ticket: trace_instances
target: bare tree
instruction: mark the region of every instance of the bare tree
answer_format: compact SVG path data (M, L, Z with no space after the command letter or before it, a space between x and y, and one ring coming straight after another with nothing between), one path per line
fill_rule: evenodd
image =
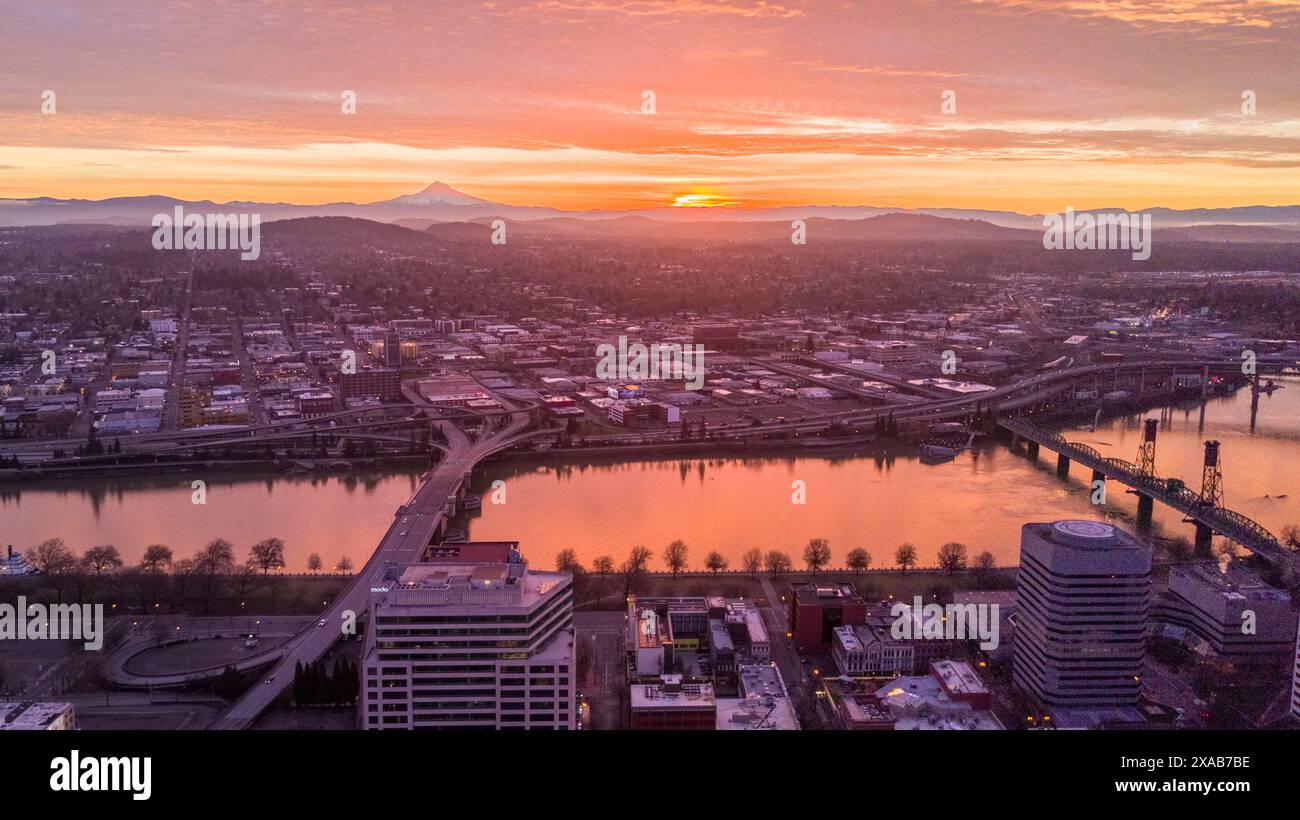
M231 543L218 537L199 550L195 558L196 565L203 573L214 574L229 572L234 564L234 549Z
M82 566L92 571L98 576L121 568L124 563L117 548L112 545L100 545L89 548L83 555L81 561Z
M851 569L857 574L869 568L872 561L872 557L868 551L864 548L859 547L852 550L846 555L846 566Z
M223 539L214 539L199 551L195 559L195 568L204 579L203 590L204 614L209 611L211 601L216 593L221 576L230 573L234 565L234 546Z
M904 573L910 568L915 566L917 561L917 555L915 547L910 543L905 542L897 548L895 555L895 560L898 566L901 567Z
M664 555L664 561L675 577L687 567L687 562L688 548L685 542L679 539L673 541L665 548Z
M317 553L314 552L309 554L306 564L309 571L315 573L320 571L323 565L322 557Z
M65 573L73 569L77 563L74 555L61 538L51 538L27 550L25 558L39 572L50 575Z
M718 572L726 570L728 563L727 559L719 552L715 550L709 552L705 560L705 564L706 568L716 575Z
M808 543L803 552L803 558L805 563L814 575L823 567L829 564L831 556L828 540L822 538L813 538Z
M576 551L571 548L565 548L558 552L555 559L557 571L569 574L576 577L584 573L585 570L577 557Z
M958 542L947 542L940 547L937 558L939 566L948 574L965 569L967 565L967 546Z
M340 573L347 574L352 572L354 566L352 560L346 555L341 557L335 566L335 571Z
M285 566L284 553L285 544L283 540L273 537L255 543L250 549L249 566L261 570L264 575L268 574L271 569L280 569Z
M171 568L173 561L173 551L168 547L160 543L147 546L141 561L141 566L145 571L156 573Z
M641 578L645 574L651 554L648 548L639 545L632 548L628 558L623 565L622 572L624 580L624 597L630 596L635 589Z
M770 550L765 557L765 564L767 572L773 575L781 575L789 572L792 567L792 560L788 554L779 550Z
M760 548L755 547L746 551L742 556L742 563L745 571L752 576L756 576L761 571L764 560L764 556Z

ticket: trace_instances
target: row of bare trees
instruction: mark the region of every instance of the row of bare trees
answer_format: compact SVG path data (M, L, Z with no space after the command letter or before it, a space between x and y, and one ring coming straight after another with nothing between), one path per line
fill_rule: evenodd
M28 564L41 573L52 575L85 572L101 576L129 568L115 545L99 545L88 548L78 558L61 538L51 538L27 550L25 556ZM175 572L189 573L196 571L214 574L231 574L242 566L236 561L234 545L223 539L214 539L196 552L192 559L175 559L172 548L159 543L147 546L137 567L141 570L160 573ZM251 568L265 575L285 568L285 541L272 537L253 544L242 567ZM319 553L311 553L307 559L307 570L320 573L324 566ZM349 557L343 555L334 567L334 571L344 573L352 572L353 563Z
M42 584L57 592L61 599L67 591L78 601L103 594L143 613L158 612L166 601L172 610L200 600L205 614L214 602L223 597L231 597L241 605L258 586L265 586L273 599L281 593L284 584L276 582L272 573L285 568L285 543L280 538L267 538L252 545L244 562L237 561L235 546L223 539L214 539L196 551L192 557L176 558L172 549L166 545L154 544L146 547L138 564L128 565L115 545L91 546L78 557L60 538L52 538L35 546L25 552L28 563L41 574ZM312 554L307 563L309 571L318 572L323 564L318 554ZM334 568L345 574L353 569L351 560L344 556Z
M652 551L643 546L634 546L621 566L616 566L614 559L607 555L596 557L589 571L579 560L574 549L565 548L556 555L556 570L576 575L593 574L603 579L617 573L624 577L625 590L630 592L636 579L647 572ZM937 557L938 567L948 573L972 569L979 571L990 571L996 568L996 560L990 551L982 551L970 562L968 546L959 542L948 542L940 547ZM752 548L743 553L741 561L742 570L754 576L764 571L775 576L791 572L794 566L791 556L786 551ZM802 559L809 572L816 573L831 565L832 555L828 539L813 537L803 549ZM663 563L674 577L689 569L689 547L680 539L667 544L662 553ZM868 549L857 547L844 554L845 567L856 572L864 572L872 566L873 558ZM914 545L905 542L895 550L895 564L905 572L917 565L917 551ZM706 554L703 564L705 569L715 574L729 569L728 559L715 549Z

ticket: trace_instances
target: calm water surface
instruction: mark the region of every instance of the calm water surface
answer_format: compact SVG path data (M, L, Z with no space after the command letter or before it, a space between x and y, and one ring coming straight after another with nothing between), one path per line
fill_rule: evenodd
M1067 482L1055 477L1055 456L1045 451L1037 464L990 441L944 465L927 465L904 453L836 458L814 455L745 459L696 458L578 465L495 465L478 478L480 490L495 478L506 481L506 504L486 504L469 528L473 538L518 540L533 565L551 566L557 551L571 546L585 563L604 553L620 562L632 545L644 544L658 555L673 538L686 540L695 567L715 548L739 566L741 553L752 547L787 550L796 560L809 537L828 538L836 565L853 547L864 546L879 565L893 564L894 549L905 540L916 545L921 564L932 564L939 545L953 539L993 553L1001 564L1015 564L1021 523L1065 517L1104 517L1131 524L1137 503L1112 481L1105 508L1089 504L1086 471L1076 467ZM101 480L0 490L0 541L22 549L57 535L78 551L94 544L115 543L128 561L137 560L147 544L166 543L184 557L215 536L232 540L242 558L249 544L272 535L285 539L290 570L304 570L308 554L318 552L329 567L345 555L360 566L389 524L394 510L415 489L416 474L354 477L252 479L209 484L207 505L190 504L189 476L162 480ZM1300 380L1291 380L1270 397L1262 397L1255 431L1250 430L1248 390L1198 406L1146 413L1163 419L1157 446L1158 471L1199 487L1203 440L1220 439L1227 506L1261 522L1275 533L1300 520ZM1066 433L1104 453L1136 461L1142 414ZM1191 527L1157 504L1153 538L1190 539ZM806 486L806 504L791 503L794 481Z

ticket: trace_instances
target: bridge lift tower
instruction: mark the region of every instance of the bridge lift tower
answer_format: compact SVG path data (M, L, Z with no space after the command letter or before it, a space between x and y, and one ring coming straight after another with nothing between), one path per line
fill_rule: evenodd
M1143 438L1139 450L1137 464L1139 473L1144 477L1156 478L1155 459L1156 438L1159 425L1159 420L1155 418L1146 418L1144 422ZM1153 497L1134 488L1127 491L1133 493L1138 496L1138 509L1137 524L1143 528L1150 526L1152 519L1154 503Z
M1200 503L1207 507L1222 507L1223 501L1222 473L1220 462L1220 441L1210 440L1204 443L1205 451L1203 465L1203 473ZM1197 555L1208 557L1211 551L1213 532L1210 528L1198 522L1191 522L1196 524L1195 549Z
M1219 459L1220 447L1220 442L1216 440L1211 440L1204 443L1205 451L1201 497L1202 503L1208 506L1221 507L1223 502L1222 474Z

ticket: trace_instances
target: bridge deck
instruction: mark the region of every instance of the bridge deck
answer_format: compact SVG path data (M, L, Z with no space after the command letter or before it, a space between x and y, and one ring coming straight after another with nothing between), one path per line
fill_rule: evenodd
M1262 525L1237 512L1205 503L1197 493L1185 487L1172 486L1158 476L1144 474L1137 465L1122 459L1104 456L1088 445L1068 441L1057 433L1042 429L1022 418L1001 418L998 422L1001 427L1025 439L1052 450L1113 480L1119 481L1140 493L1175 509L1194 521L1258 554L1280 568L1296 569L1300 556L1288 549Z

